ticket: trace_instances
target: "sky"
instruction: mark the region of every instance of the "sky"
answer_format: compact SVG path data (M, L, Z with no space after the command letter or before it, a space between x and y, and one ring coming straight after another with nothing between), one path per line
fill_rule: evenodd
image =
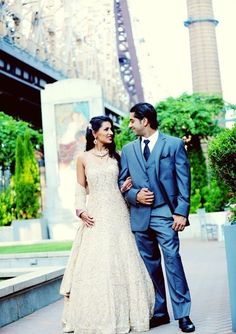
M189 38L189 30L184 26L184 22L187 18L187 0L135 0L137 13L142 19L142 27L146 42L147 48L150 49L151 61L154 63L155 73L158 83L158 100L163 99L169 96L178 96L184 92L192 93L192 85L190 55ZM224 100L236 104L236 96L234 79L236 78L236 49L235 45L236 27L236 22L235 18L236 12L236 0L212 0L213 5L214 17L220 22L216 27L216 35L218 48L218 52ZM145 3L145 9L142 7Z

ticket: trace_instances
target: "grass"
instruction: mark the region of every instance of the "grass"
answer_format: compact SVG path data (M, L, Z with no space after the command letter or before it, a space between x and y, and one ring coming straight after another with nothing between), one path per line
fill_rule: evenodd
M43 252L58 251L65 251L70 250L72 245L72 241L61 241L57 242L48 242L44 243L26 244L19 245L3 246L0 245L0 255L3 254L25 253Z

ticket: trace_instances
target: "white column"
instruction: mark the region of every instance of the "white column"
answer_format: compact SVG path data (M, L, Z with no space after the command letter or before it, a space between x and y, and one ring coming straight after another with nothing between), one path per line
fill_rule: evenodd
M48 224L50 238L55 239L70 239L74 237L76 224L78 220L75 215L74 204L74 193L76 181L76 159L79 151L84 151L85 145L85 130L90 118L96 115L104 115L104 110L101 87L93 81L78 79L66 79L55 83L46 85L45 90L41 90L42 116L44 143L45 166L46 178L46 189L44 217Z

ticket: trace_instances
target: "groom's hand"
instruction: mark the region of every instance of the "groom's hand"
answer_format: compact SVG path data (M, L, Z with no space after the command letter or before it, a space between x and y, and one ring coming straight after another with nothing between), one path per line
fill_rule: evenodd
M178 232L184 230L186 225L187 219L186 217L180 215L176 215L174 214L173 216L174 222L172 226L173 229Z
M137 202L145 205L152 205L152 204L154 200L154 193L152 192L147 188L141 188L141 189L137 194Z

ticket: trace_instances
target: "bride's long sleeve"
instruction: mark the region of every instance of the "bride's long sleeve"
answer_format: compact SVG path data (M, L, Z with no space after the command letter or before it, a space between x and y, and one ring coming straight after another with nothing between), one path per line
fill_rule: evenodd
M76 183L75 194L75 207L77 215L78 216L80 216L83 212L87 210L86 207L86 188L81 185L82 184Z

